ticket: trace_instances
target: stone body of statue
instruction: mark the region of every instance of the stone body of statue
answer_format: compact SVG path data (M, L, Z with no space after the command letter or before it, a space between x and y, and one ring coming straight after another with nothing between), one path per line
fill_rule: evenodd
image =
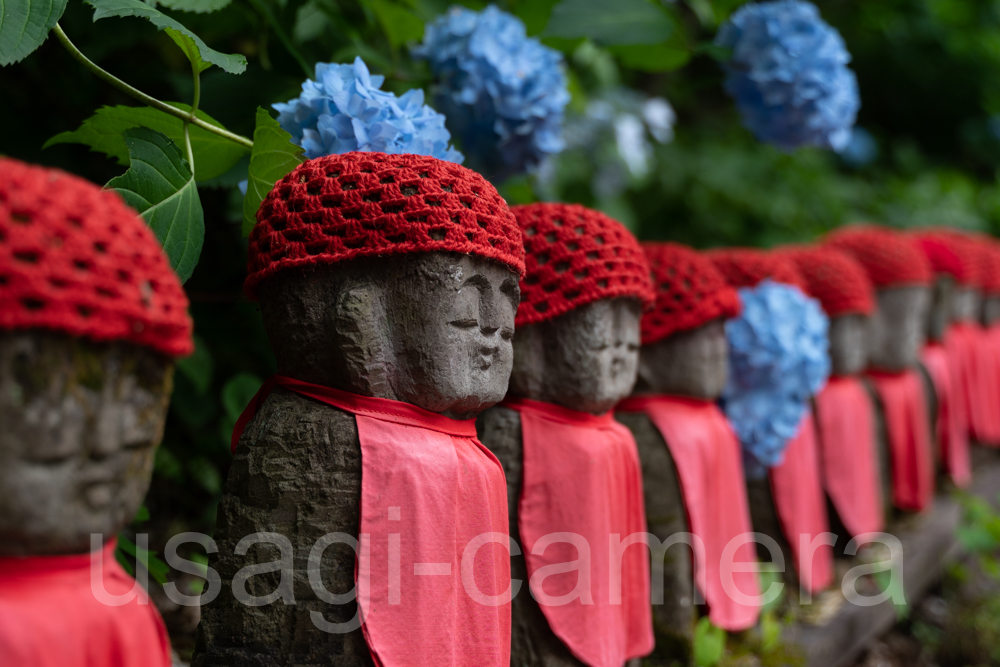
M913 238L899 232L872 226L847 226L833 233L827 242L849 254L864 268L875 289L876 308L872 315L868 332L869 376L877 403L880 443L885 443L893 507L914 512L924 508L932 501L934 490L934 470L931 423L925 382L917 368L926 336L933 275L929 262Z
M258 298L280 373L252 405L257 413L245 424L220 504L216 566L225 585L221 596L204 610L195 665L265 664L274 665L333 664L347 666L376 664L508 665L510 608L502 593L510 585L505 487L499 463L476 441L472 417L504 397L512 365L512 340L523 254L520 232L504 201L482 177L458 165L422 156L350 153L309 160L279 182L265 201L252 237L248 292ZM236 548L255 533L270 533L269 544ZM257 606L249 606L226 590L236 582ZM466 583L463 549L468 548L476 568ZM489 536L478 548L471 538ZM487 596L489 603L476 602L472 595Z
M716 403L727 381L728 353L723 321L739 312L739 299L708 259L688 247L672 243L643 245L652 270L656 299L653 309L644 314L641 325L642 341L635 394L620 405L615 416L634 434L642 463L648 530L661 544L653 552L653 620L656 643L653 658L684 661L690 659L698 601L706 601L711 622L730 631L741 631L756 623L758 608L734 600L722 589L722 550L733 537L751 531L739 444ZM758 594L755 577L735 574L739 591L749 596ZM748 544L736 553L736 560L753 560L753 546ZM685 547L685 535L699 548Z
M504 465L508 487L510 532L524 552L511 558L512 578L533 584L512 600L512 664L528 666L584 665L614 667L651 652L653 641L649 602L649 559L644 545L623 550L621 604L611 604L607 555L612 535L646 534L641 472L635 442L627 429L613 420L609 410L631 392L636 380L642 307L653 299L648 266L638 242L621 224L596 211L578 205L537 204L512 208L524 235L527 272L521 284L522 301L518 312L513 371L506 403L483 412L478 421L480 437ZM570 573L536 582L535 574L561 561L567 551L547 542L546 535L576 533L587 540L590 557L585 563L586 574ZM576 599L550 602L572 577L571 590L580 575L589 583Z
M118 532L133 521L149 487L155 451L161 440L172 386L174 359L193 350L186 296L159 244L144 222L114 194L68 174L0 158L0 455L0 664L46 666L77 664L81 655L96 664L170 666L170 646L162 622L138 584L122 569L113 556ZM115 607L98 598L102 581L91 582L91 568L100 566L104 595L123 596Z

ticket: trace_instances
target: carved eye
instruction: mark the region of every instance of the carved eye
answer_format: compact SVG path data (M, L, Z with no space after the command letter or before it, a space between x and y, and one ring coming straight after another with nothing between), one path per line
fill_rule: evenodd
M470 318L468 319L462 319L451 321L450 324L459 328L467 329L470 328L474 328L478 326L478 320Z

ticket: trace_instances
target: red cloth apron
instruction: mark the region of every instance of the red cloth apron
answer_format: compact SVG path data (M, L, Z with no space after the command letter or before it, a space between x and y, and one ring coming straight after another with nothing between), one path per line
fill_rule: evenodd
M508 667L510 650L510 567L506 482L500 462L476 439L474 420L459 421L398 401L361 396L276 375L266 382L237 422L233 437L234 447L242 431L276 385L350 413L356 417L362 457L360 551L357 567L358 598L363 620L363 633L376 665L383 667L420 664L458 667L472 665Z
M956 393L970 435L979 442L996 445L1000 443L1000 388L990 382L990 368L995 362L985 331L978 324L971 322L960 322L951 326L945 338L945 345L957 374L958 389Z
M938 408L936 430L942 464L957 486L966 487L971 481L971 471L969 454L968 431L962 415L956 408L958 402L955 396L957 388L953 375L952 359L948 354L943 344L930 342L922 351L921 360L930 377L936 393Z
M871 373L873 383L883 405L892 466L893 504L900 509L910 511L920 511L929 506L934 496L934 467L930 439L927 407L920 378L916 370L910 369L897 374Z
M743 631L756 623L760 610L759 605L746 605L728 595L723 584L723 577L731 577L738 591L747 596L760 596L758 579L754 572L738 571L731 565L756 563L754 542L745 542L737 549L731 564L723 561L724 548L733 538L752 533L740 445L727 420L714 402L678 396L631 397L618 405L617 410L645 413L664 437L678 471L691 532L704 543L704 555L695 550L695 579L709 607L709 617L713 624L730 631Z
M852 537L871 532L881 532L884 528L884 517L882 509L882 494L875 440L874 416L871 401L860 379L853 377L831 377L826 385L816 396L816 419L818 427L824 485L842 523Z
M591 667L620 667L629 659L648 655L654 646L650 600L650 557L644 541L620 551L620 565L610 560L611 545L617 547L632 535L647 534L640 463L634 438L627 428L613 420L611 412L598 416L528 399L507 399L502 405L520 413L523 444L522 488L518 523L529 574L532 578L544 567L542 574L584 557L579 548L568 542L555 542L534 552L538 540L556 533L572 533L583 538L589 546L589 569L549 574L538 585L532 580L531 589L552 629L578 659ZM568 603L551 605L544 602L565 596ZM583 595L572 594L580 586ZM581 586L584 577L590 586Z
M982 416L982 432L981 443L993 446L1000 446L1000 357L991 332L978 324L974 324L972 329L975 333L976 353L977 366L980 370L980 384L982 391L982 400L979 409Z
M819 543L812 551L809 546L816 537L829 532L826 503L822 488L818 447L815 427L811 411L807 411L800 425L798 434L788 442L783 462L769 470L769 477L776 509L785 537L789 544L800 583L808 591L816 593L827 588L833 582L833 552L831 546ZM805 549L801 543L803 536L808 540Z
M0 665L14 667L169 667L171 663L170 643L159 614L141 586L135 599L120 606L106 605L96 597L91 584L92 560L100 559L104 591L113 596L127 595L137 582L120 567L114 556L116 541L112 540L99 551L79 555L0 558Z

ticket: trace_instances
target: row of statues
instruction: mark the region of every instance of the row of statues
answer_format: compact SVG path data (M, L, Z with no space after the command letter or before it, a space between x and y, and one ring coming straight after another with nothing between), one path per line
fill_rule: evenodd
M1000 253L988 239L943 229L902 232L869 226L843 227L817 245L699 252L675 243L639 243L621 223L580 205L548 203L509 207L486 179L458 165L423 156L351 153L308 160L276 184L262 205L251 237L247 295L257 301L279 367L237 421L204 598L194 665L579 665L616 667L643 656L688 661L697 618L738 633L758 623L762 591L754 565L776 556L787 563L786 581L815 596L836 587L834 560L849 539L884 531L899 512L922 512L932 504L939 471L960 487L971 481L970 441L1000 446ZM133 517L145 494L168 406L174 360L193 350L186 298L151 232L116 196L66 174L0 158L0 664L170 665L169 642L153 606L113 559L114 537Z

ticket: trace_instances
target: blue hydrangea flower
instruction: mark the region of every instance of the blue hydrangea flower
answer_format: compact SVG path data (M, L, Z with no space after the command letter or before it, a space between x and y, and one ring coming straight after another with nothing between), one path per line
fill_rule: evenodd
M850 56L839 33L822 20L815 5L799 0L777 0L743 6L722 26L715 40L717 45L731 49L732 57L725 67L727 74L725 89L735 100L745 125L760 139L787 151L806 145L830 148L839 151L847 147L860 102L855 74L847 66Z
M316 63L315 78L304 81L301 96L286 103L274 104L281 127L291 134L293 142L303 147L308 158L354 151L374 151L395 154L405 153L429 156L457 163L463 162L463 155L449 145L452 136L445 127L443 116L424 104L424 95L421 89L410 90L400 97L380 89L385 77L371 75L359 56L351 65Z
M498 181L537 166L544 157L562 150L561 128L564 108L570 99L560 53L526 36L524 24L517 18L491 5L481 12L455 7L426 27L423 43L413 50L414 56L428 61L438 83L434 104L447 115L449 129L460 139L470 167Z
M825 384L830 372L828 333L829 322L818 301L806 296L796 287L765 280L753 289L743 288L738 291L743 308L741 315L726 322L726 335L729 346L730 376L722 397L724 410L743 446L747 475L759 476L765 469L780 463L789 440L796 434L811 397Z
M848 165L855 168L860 168L871 164L878 156L879 151L877 141L869 132L859 127L854 127L848 145L840 153L841 159Z

